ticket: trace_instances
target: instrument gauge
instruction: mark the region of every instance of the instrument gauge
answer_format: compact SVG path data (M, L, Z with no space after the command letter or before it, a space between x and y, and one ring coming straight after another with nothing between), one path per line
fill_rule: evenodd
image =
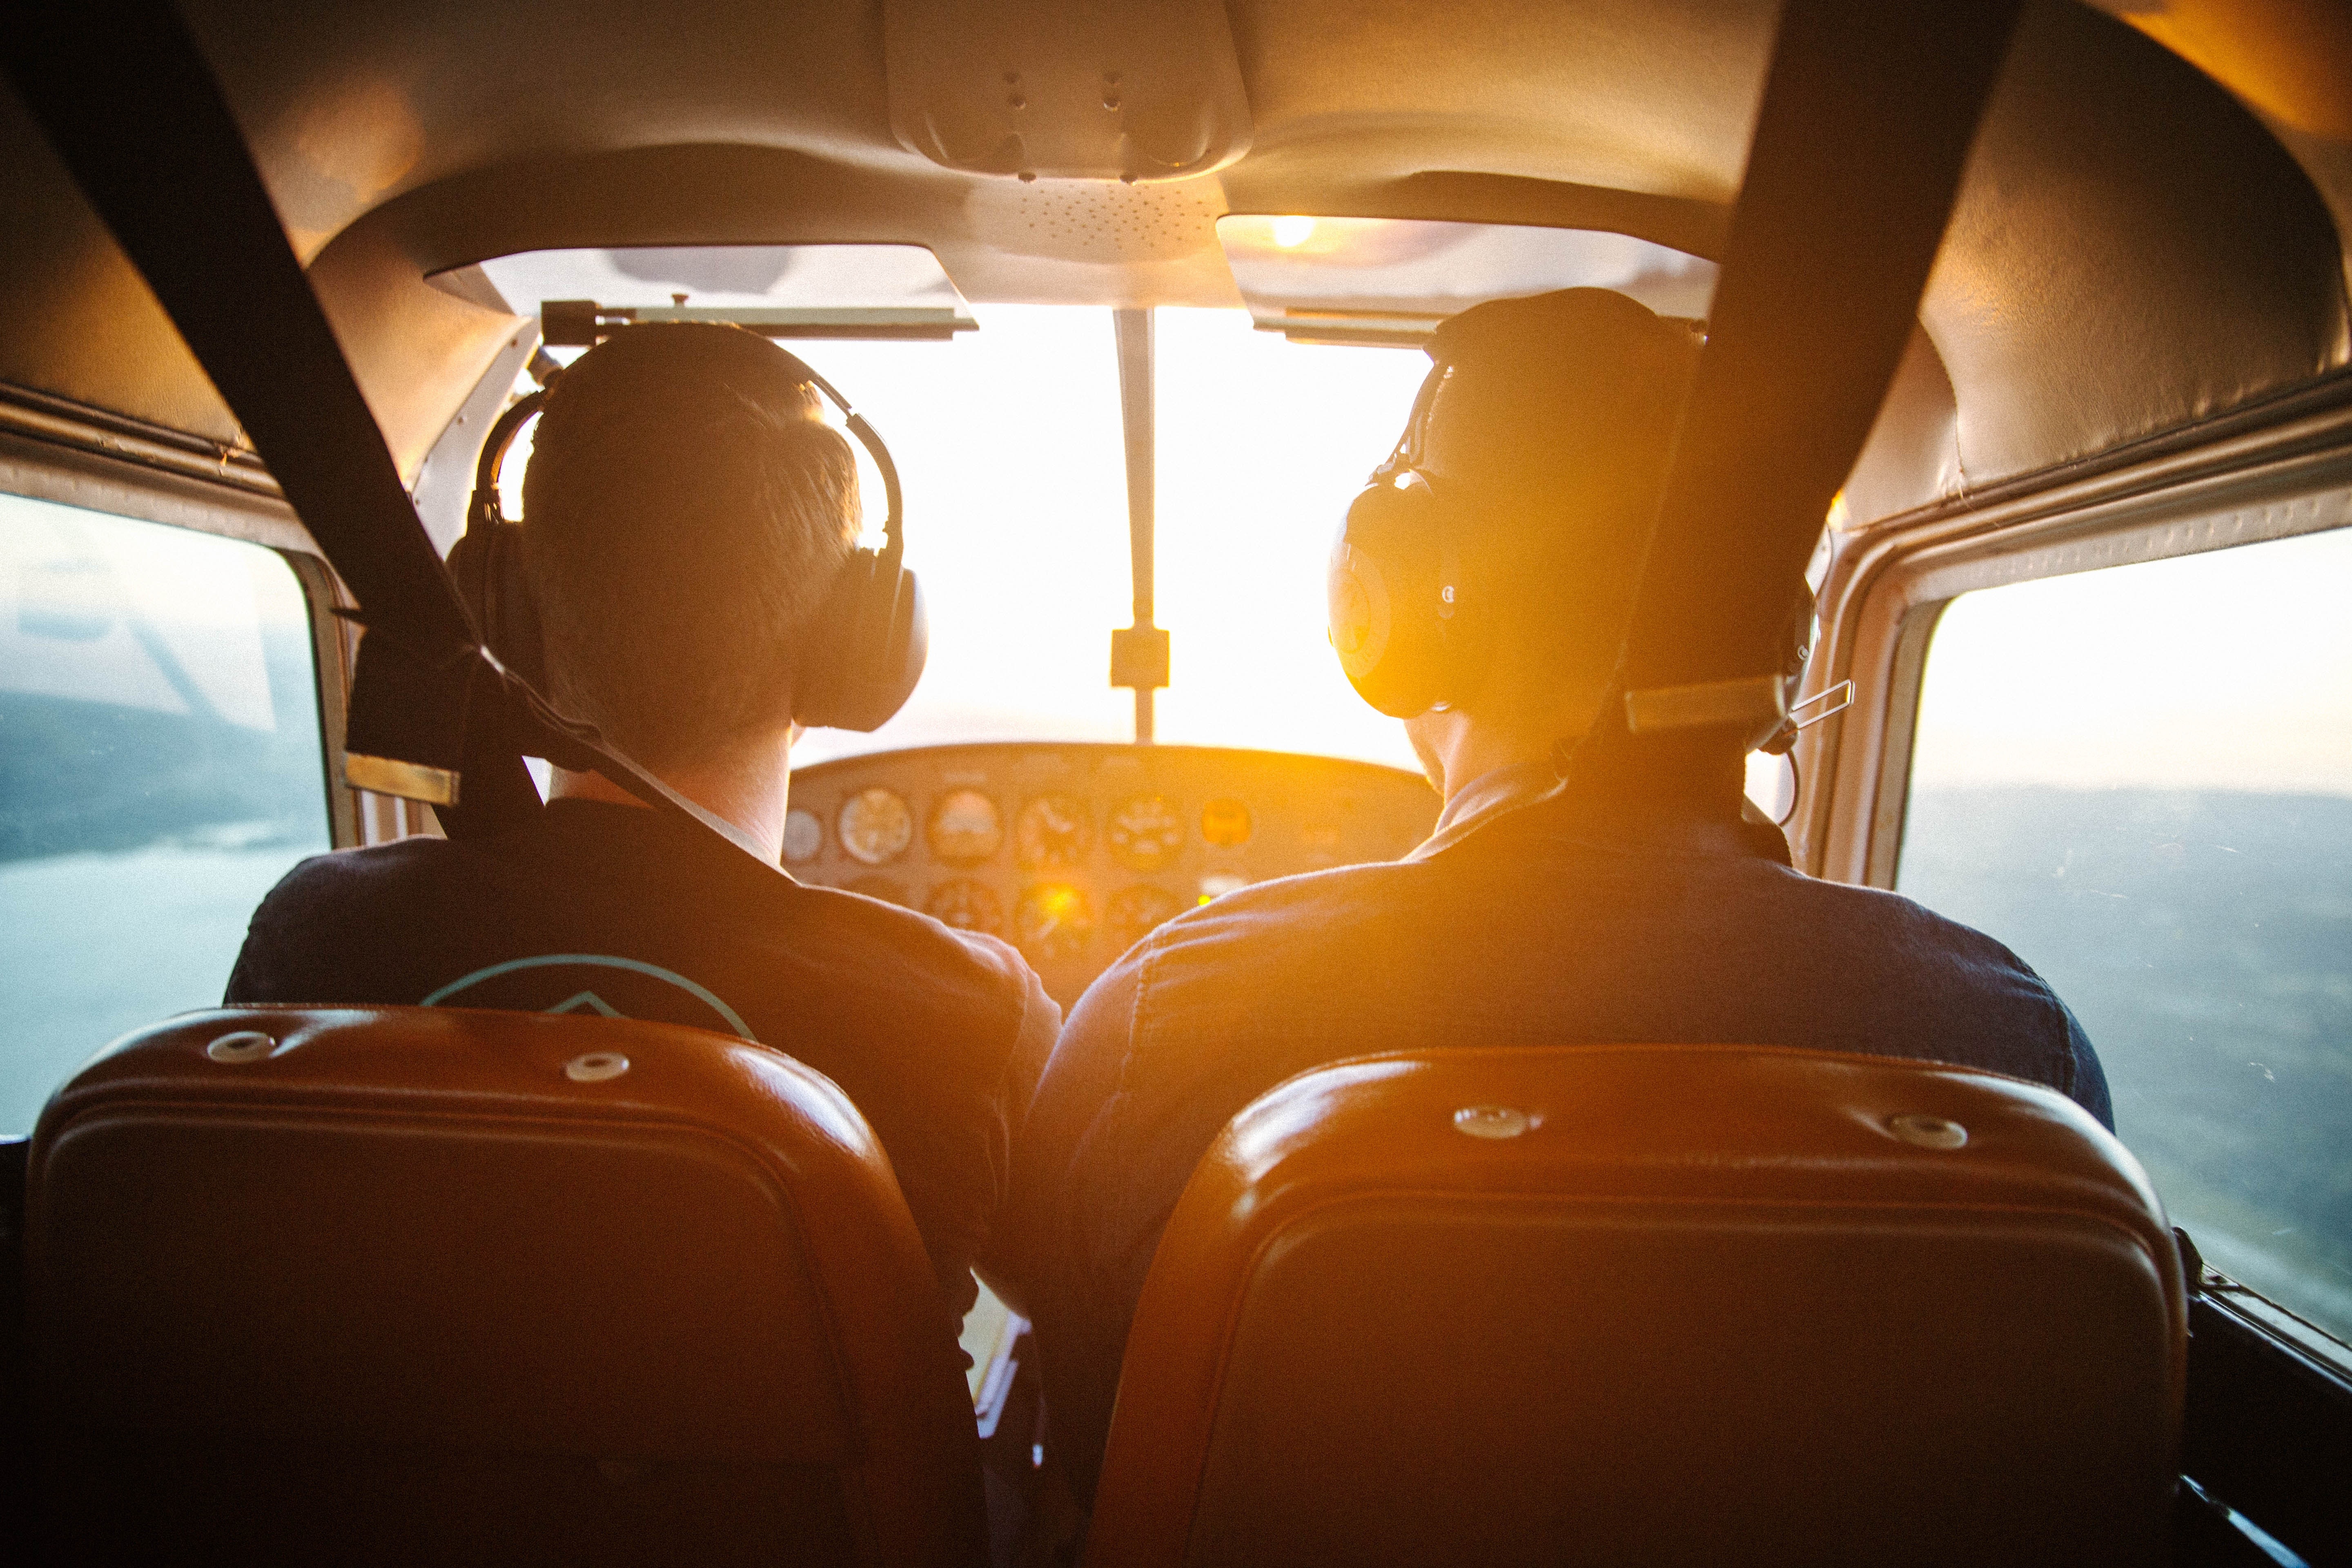
M1150 873L1162 868L1175 860L1184 843L1186 824L1173 802L1159 795L1131 797L1115 807L1106 822L1105 839L1115 858L1133 870Z
M944 863L970 865L986 861L997 854L1003 842L1003 826L996 805L985 794L968 788L950 791L935 802L927 823L926 835L931 856Z
M1082 864L1091 845L1092 822L1085 803L1070 794L1056 793L1037 796L1024 806L1014 823L1016 856L1024 869L1074 869Z
M925 912L952 928L1002 936L1004 929L1004 909L996 892L986 884L965 877L946 881L934 888L924 904Z
M782 853L785 863L798 865L812 860L821 852L824 842L824 827L821 820L815 814L800 807L793 807L787 812L782 838Z
M1185 900L1160 888L1145 883L1121 889L1108 900L1105 921L1113 945L1122 952L1163 922L1189 908Z
M913 816L905 799L891 790L872 786L853 795L840 807L835 828L844 851L861 863L875 867L894 860L907 850L913 837Z
M1253 827L1251 814L1245 804L1237 799L1228 797L1211 800L1203 807L1201 823L1202 837L1210 845L1221 847L1237 847L1249 841Z
M1023 951L1035 960L1052 962L1074 959L1084 952L1094 929L1094 914L1084 890L1066 883L1045 883L1031 886L1022 894L1015 910L1015 940Z

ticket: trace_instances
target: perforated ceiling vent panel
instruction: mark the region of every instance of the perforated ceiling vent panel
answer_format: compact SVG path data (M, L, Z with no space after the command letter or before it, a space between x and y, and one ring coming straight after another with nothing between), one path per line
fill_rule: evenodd
M985 222L987 242L1025 255L1083 262L1108 263L1171 260L1218 248L1214 225L1225 205L1216 181L1205 179L1176 183L1129 185L1112 182L1041 180L1031 184L992 184L974 195L986 203L973 216Z

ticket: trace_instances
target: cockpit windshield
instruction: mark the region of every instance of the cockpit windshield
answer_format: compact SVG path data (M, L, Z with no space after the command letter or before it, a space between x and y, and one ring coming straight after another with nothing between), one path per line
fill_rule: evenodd
M1066 307L975 305L980 329L944 342L792 341L786 344L839 387L887 437L905 487L908 562L923 580L932 625L929 667L908 705L876 732L815 731L795 749L795 763L933 742L1017 739L1123 741L1132 737L1132 697L1108 683L1110 631L1129 623L1131 585L1120 400L1110 310ZM1414 765L1400 727L1357 700L1324 640L1326 555L1345 507L1395 438L1429 361L1417 349L1291 344L1236 310L1165 309L1156 311L1157 622L1172 632L1171 685L1157 700L1160 741L1277 749ZM506 465L510 515L520 515L523 443ZM867 475L868 522L881 510Z

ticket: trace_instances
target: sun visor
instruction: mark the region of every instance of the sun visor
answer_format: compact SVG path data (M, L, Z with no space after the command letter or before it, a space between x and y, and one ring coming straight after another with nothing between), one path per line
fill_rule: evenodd
M1718 275L1714 262L1624 234L1596 230L1406 219L1248 216L1220 218L1216 230L1240 292L1259 330L1283 332L1294 342L1420 346L1444 319L1481 302L1579 286L1620 290L1664 316L1704 320Z
M637 321L716 321L741 325L775 338L944 338L976 327L961 295L929 249L917 245L818 244L786 246L646 247L543 250L512 254L430 275L428 282L467 301L518 316L538 315L550 303L589 307L600 316Z

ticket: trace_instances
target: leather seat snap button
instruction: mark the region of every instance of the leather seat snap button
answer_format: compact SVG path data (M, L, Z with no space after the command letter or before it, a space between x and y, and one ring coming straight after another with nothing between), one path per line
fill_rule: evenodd
M613 1052L596 1052L583 1055L567 1061L564 1068L565 1076L573 1082L589 1083L605 1081L625 1074L631 1065L625 1056Z
M1501 1106L1471 1106L1457 1110L1452 1118L1456 1131L1475 1138L1498 1141L1519 1137L1532 1125L1530 1117L1520 1110Z
M1889 1118L1888 1128L1899 1140L1921 1148L1942 1151L1958 1150L1969 1142L1969 1133L1965 1126L1955 1121L1925 1113L1901 1113Z
M225 1034L211 1040L205 1048L205 1054L211 1060L231 1065L244 1065L266 1059L276 1051L278 1043L269 1035L261 1031L243 1030Z

